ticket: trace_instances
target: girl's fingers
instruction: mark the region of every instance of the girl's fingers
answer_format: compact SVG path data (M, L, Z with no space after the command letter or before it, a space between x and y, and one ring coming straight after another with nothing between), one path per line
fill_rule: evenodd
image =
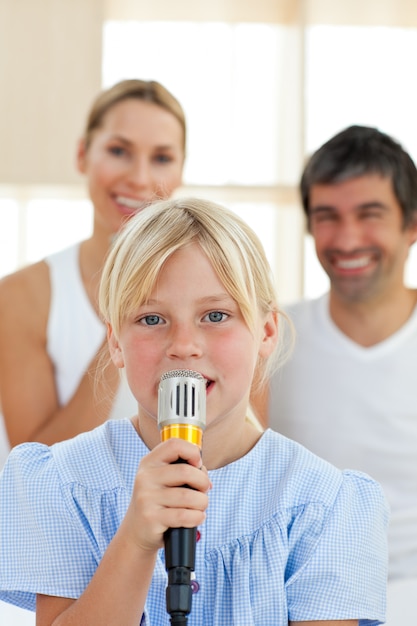
M147 549L155 549L160 547L165 530L170 527L196 527L204 522L208 501L207 493L212 486L206 469L202 464L199 448L195 445L179 439L172 439L158 445L141 460L136 476L131 502L125 520L125 528L135 543ZM178 463L179 458L185 462Z
M165 466L154 470L155 472L155 478L161 486L170 487L179 487L186 486L198 491L207 492L211 487L211 483L206 470L200 470L186 463L179 463Z
M181 459L198 468L202 468L201 452L197 445L178 438L173 438L157 445L146 457L148 459L152 458L153 461L158 462L162 462L170 464L175 462Z

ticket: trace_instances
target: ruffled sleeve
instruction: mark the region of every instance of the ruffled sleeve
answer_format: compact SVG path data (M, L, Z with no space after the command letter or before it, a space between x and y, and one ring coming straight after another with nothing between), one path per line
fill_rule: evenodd
M289 618L293 621L302 621L310 619L322 620L329 619L329 607L337 607L338 614L333 611L333 619L359 619L361 625L375 625L384 621L388 557L387 542L388 509L381 487L366 475L358 472L344 471L342 481L333 505L320 513L321 505L311 502L307 508L294 517L289 534L289 554L286 573L286 590Z
M0 598L27 609L35 610L36 593L72 598L76 598L81 594L93 575L108 542L99 543L96 537L107 533L110 537L116 525L102 517L102 511L108 509L109 501L103 502L103 498L117 498L117 493L104 494L98 490L87 492L76 485L63 485L51 449L41 444L30 443L18 446L10 454L0 481ZM93 523L103 526L109 527L97 535Z

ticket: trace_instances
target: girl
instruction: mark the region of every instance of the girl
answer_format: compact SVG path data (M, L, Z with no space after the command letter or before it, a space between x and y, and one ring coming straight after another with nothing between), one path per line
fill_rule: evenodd
M154 200L168 198L181 184L185 150L185 119L180 103L161 85L155 81L125 80L99 94L89 113L84 134L78 146L77 161L79 171L85 175L89 194L94 210L93 234L90 238L6 278L0 284L0 396L8 440L12 446L25 441L34 440L50 444L93 428L111 415L115 395L119 401L113 415L132 415L137 407L126 385L119 385L120 381L114 368L108 368L97 400L93 383L100 349L105 339L105 328L98 316L97 295L101 269L112 239L125 221ZM0 468L5 456L1 457L2 439L0 436Z
M249 227L232 213L209 202L187 199L157 203L131 219L118 237L103 270L100 291L100 308L107 325L111 357L116 367L125 369L129 385L138 403L138 415L131 420L110 421L91 432L51 447L26 443L12 451L1 478L0 598L34 609L36 604L38 626L84 625L161 626L169 624L165 601L166 577L162 534L169 528L198 526L194 591L189 626L299 626L304 623L325 626L378 625L384 618L387 510L381 489L370 477L350 471L340 471L272 430L262 433L246 418L251 387L268 376L278 348L278 312L269 268L260 243ZM161 443L157 424L158 388L162 374L180 369L198 371L206 381L207 422L202 451L193 443L172 438Z

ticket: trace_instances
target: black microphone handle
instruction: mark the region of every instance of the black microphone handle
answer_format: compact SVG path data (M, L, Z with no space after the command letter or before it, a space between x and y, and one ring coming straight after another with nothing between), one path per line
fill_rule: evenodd
M172 626L181 626L187 624L187 620L186 616L191 612L192 598L191 573L195 568L195 557L196 549L197 527L191 528L177 527L179 528L168 528L164 534L165 565L168 576L168 585L166 591L166 603L167 611L171 617L171 622ZM186 462L180 459L175 462Z
M175 612L179 611L186 614L190 614L191 608L192 591L191 582L191 572L194 571L196 540L196 528L169 528L164 535L166 568L168 576L168 584L166 594L166 600L167 610L171 615Z

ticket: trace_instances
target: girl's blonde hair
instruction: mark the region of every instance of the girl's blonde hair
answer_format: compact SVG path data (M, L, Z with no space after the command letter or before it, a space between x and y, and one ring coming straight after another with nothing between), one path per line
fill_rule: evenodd
M197 243L206 254L221 282L238 305L249 329L254 333L259 317L272 311L278 313L272 275L264 250L257 236L248 225L235 214L223 207L210 201L192 198L159 201L132 217L118 235L109 253L102 273L99 297L100 310L104 320L110 324L114 333L118 338L123 322L149 299L164 264L175 251L191 243ZM276 366L280 351L278 347L271 357L259 362L254 383L262 384Z

